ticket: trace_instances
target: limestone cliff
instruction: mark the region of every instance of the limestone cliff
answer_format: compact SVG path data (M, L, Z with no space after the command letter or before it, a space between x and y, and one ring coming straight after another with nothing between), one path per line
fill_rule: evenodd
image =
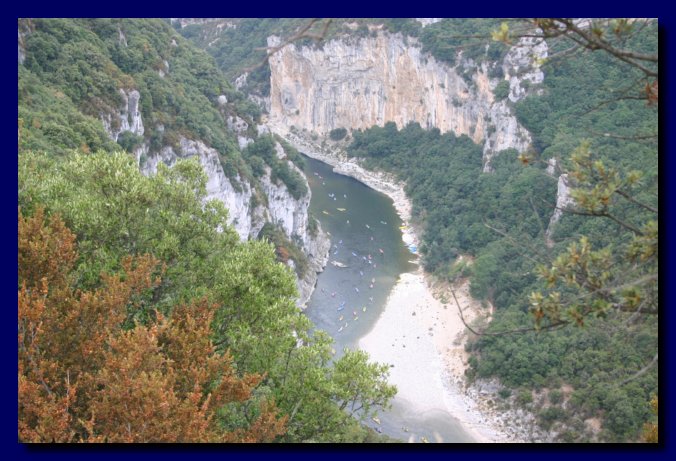
M256 238L266 222L272 222L282 229L290 239L298 244L308 258L309 268L302 278L298 278L297 283L299 294L298 304L302 306L308 301L316 282L317 273L322 271L327 262L330 240L320 228L314 236L308 230L310 193L297 199L292 196L284 184L272 181L269 170L260 179L260 186L266 197L267 207L260 204L254 206L252 198L255 193L255 186L238 176L231 180L225 175L216 150L206 146L203 142L191 140L181 137L178 150L166 145L157 153L147 154L147 149L143 154L146 158L140 167L143 174L154 174L160 162L171 165L181 158L198 157L207 177L207 199L217 199L224 203L229 212L227 221L237 232L242 240ZM279 145L278 150L283 151Z
M308 186L308 194L297 200L291 195L284 184L272 181L269 170L259 181L267 206L260 204L254 205L255 186L238 176L230 179L225 174L217 151L198 140L191 140L180 135L178 147L165 146L157 152L150 152L147 140L134 150L134 154L143 174L155 174L160 162L171 165L181 158L198 157L207 177L207 200L218 199L228 208L228 224L232 225L242 240L256 238L266 222L272 222L282 229L288 238L298 244L308 258L309 268L303 277L297 280L299 292L299 305L303 305L308 301L316 282L317 273L322 271L327 262L330 241L321 229L314 235L310 234L308 228L309 217L308 210L311 194ZM138 103L141 95L135 90L125 91L120 88L119 92L123 102L117 111L101 113L100 118L109 137L116 141L121 133L129 132L142 137L145 131ZM228 116L225 124L237 137L241 149L254 140L247 136L248 123L238 116ZM281 146L277 144L278 157L284 158L285 154ZM155 129L162 132L165 128L158 124ZM290 166L303 176L302 172L289 162ZM264 132L266 127L261 125L257 131Z
M400 127L414 121L426 128L438 128L443 132L452 131L458 135L465 134L484 147L484 170L489 172L492 155L509 147L523 152L531 143L530 135L517 121L508 100L496 101L493 92L501 79L489 77L487 66L460 59L457 67L451 67L422 52L417 40L379 31L375 37L333 39L319 48L287 46L271 57L270 121L275 124L325 134L335 128L363 129L393 121ZM546 46L522 41L508 52L502 63L504 78L510 85L509 101L514 102L528 94L522 82L539 83L544 78L533 57L546 56ZM461 76L468 68L471 73L471 84ZM280 40L276 37L269 37L268 46L275 46Z
M556 207L550 219L545 235L546 242L549 247L553 246L554 243L551 238L556 224L560 219L563 214L565 209L575 204L575 202L571 195L568 174L561 174L558 178Z
M116 113L101 113L100 118L106 131L113 141L117 141L120 134L124 132L129 132L142 137L144 133L144 128L141 114L139 106L140 94L137 90L129 90L119 89L118 91L122 102Z

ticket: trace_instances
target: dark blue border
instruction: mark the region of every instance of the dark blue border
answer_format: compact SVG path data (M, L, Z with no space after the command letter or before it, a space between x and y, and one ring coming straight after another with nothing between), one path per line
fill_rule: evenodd
M164 458L183 458L195 454L211 457L233 456L240 457L324 458L370 457L443 457L500 458L569 459L606 457L614 459L661 459L674 454L673 430L674 400L668 391L673 369L674 315L669 313L673 297L670 274L674 243L670 239L673 227L674 161L667 134L674 131L673 118L668 117L668 108L675 107L673 93L669 91L670 61L674 45L673 21L669 12L657 2L627 6L588 2L501 1L492 5L487 2L436 2L423 5L347 1L306 4L294 2L214 2L204 3L186 2L171 8L165 2L89 2L85 5L63 3L13 2L6 6L15 14L3 18L2 43L7 70L2 73L9 95L16 87L17 75L14 71L16 18L21 17L111 17L121 16L150 17L166 16L183 17L312 17L316 16L405 17L415 16L462 17L488 16L493 17L535 16L660 17L660 43L662 92L660 103L660 206L663 211L660 225L661 241L661 272L668 275L662 282L661 346L660 375L661 380L660 447L649 447L644 445L542 446L509 446L505 445L477 446L400 445L392 446L278 446L234 447L185 445L168 447L154 445L145 447L102 446L90 447L68 446L27 446L18 444L16 438L16 346L13 325L16 314L16 241L17 186L15 146L17 110L13 100L5 97L2 124L6 167L2 169L3 216L11 216L0 228L3 236L2 259L5 276L1 278L6 301L2 325L3 354L2 405L2 438L5 456L16 458L80 459L160 456Z

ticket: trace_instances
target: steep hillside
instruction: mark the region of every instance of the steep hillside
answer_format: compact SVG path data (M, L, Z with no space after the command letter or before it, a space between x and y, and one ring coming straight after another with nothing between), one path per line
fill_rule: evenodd
M498 43L477 46L476 40L457 54L456 49L468 41L448 36L487 33L500 22L492 19L459 20L455 19L435 20L337 18L318 22L306 34L323 39L318 42L305 37L281 49L272 56L267 64L263 62L266 47L271 50L310 22L301 19L261 20L231 19L177 20L173 22L180 32L213 55L223 70L269 114L269 122L279 130L297 129L316 136L326 135L333 129L359 130L393 121L400 129L410 122L416 122L425 128L467 135L484 148L484 171L491 171L490 162L496 153L512 147L523 153L531 144L530 134L514 118L513 104L529 94L538 92L543 76L538 63L547 56L547 44L524 38L510 48Z
M539 422L562 440L633 440L640 436L643 422L651 418L649 402L656 389L657 318L625 304L627 293L617 288L648 280L635 291L638 308L657 313L657 132L656 87L640 71L602 52L569 54L571 43L564 39L538 40L508 37L509 46L480 36L501 35L501 19L388 20L335 18L321 42L300 39L276 52L256 73L269 72L269 88L258 83L246 87L268 114L270 128L291 141L336 159L398 174L414 204L413 213L423 230L424 266L446 280L470 276L473 295L496 308L490 332L533 328L535 307L532 292L560 298L554 319L577 319L585 328L570 327L552 333L486 336L476 340L469 375L483 379L499 377L503 385L519 391L502 390L500 406L525 406L538 413ZM229 22L227 40L218 32L224 20L186 26L181 33L200 38L207 51L227 61L229 48L252 49L283 44L293 23L258 23ZM657 53L656 23L647 21L601 23L594 31L618 46L647 54ZM600 273L611 291L600 296L564 266L568 254L575 256L580 235L592 240L594 264L608 264ZM245 85L252 71L230 66L233 79ZM647 244L646 257L637 262L634 249ZM473 264L455 264L459 255L473 255ZM582 213L564 213L562 207L583 207ZM566 272L569 282L556 282L558 271ZM592 213L587 209L594 200L603 200ZM647 371L634 379L632 373L646 366ZM558 263L553 273L541 268ZM587 28L589 21L579 20L578 26Z
M546 47L532 47L524 40L523 46L513 47L502 62L494 65L500 66L507 77L514 73L509 94L496 99L494 92L501 79L489 77L489 66L462 60L453 68L424 53L416 40L382 32L371 38L331 40L320 48L287 46L271 58L270 123L324 135L337 128L363 129L393 121L401 128L414 121L427 129L435 128L458 135L465 134L484 147L484 169L489 172L491 159L497 152L510 148L524 152L531 142L530 135L517 121L505 96L513 103L526 94L519 84L524 81L537 85L544 76L537 68L532 68L532 56L546 56ZM275 45L279 41L272 38L269 45ZM462 76L466 67L469 76Z
M292 161L299 161L298 155L273 140L276 155L267 157L264 171L254 175L246 147L255 142L270 143L270 135L256 124L260 121L260 110L223 77L207 54L197 49L179 35L166 23L159 20L54 19L50 20L22 20L19 24L19 97L20 151L39 150L54 155L63 155L70 149L111 151L123 149L134 155L141 170L147 174L155 173L158 161L170 165L180 158L198 157L208 177L207 198L219 198L229 210L228 222L235 227L241 239L257 238L266 222L279 226L285 237L277 246L299 249L291 252L298 261L288 263L298 270L301 305L308 299L318 271L322 270L328 249L328 240L318 228L306 211L311 195L302 173Z
M208 55L181 38L165 21L145 19L23 19L19 21L19 170L18 437L21 442L371 442L385 439L360 424L386 406L397 390L386 382L390 366L369 362L367 355L357 350L335 358L330 336L316 328L297 306L300 287L301 298L309 296L330 244L307 210L311 194L299 168L300 155L288 145L257 125L259 110L227 82ZM344 409L359 399L360 412Z

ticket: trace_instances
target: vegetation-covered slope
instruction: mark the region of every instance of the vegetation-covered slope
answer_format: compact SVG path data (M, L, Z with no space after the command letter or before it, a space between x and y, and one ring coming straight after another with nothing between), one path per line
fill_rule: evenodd
M20 213L19 272L19 436L22 441L374 441L377 435L362 428L353 416L366 418L389 401L395 390L386 383L387 367L370 363L362 352L349 352L334 361L330 337L321 331L311 331L310 321L295 307L296 289L291 270L276 261L273 247L265 241L242 242L226 223L227 211L219 201L206 202L206 178L196 158L178 162L170 169L160 165L156 176L144 177L130 151L141 142L149 142L151 151L176 143L180 136L205 141L242 177L256 181L252 167L242 156L234 133L227 129L226 117L235 114L253 126L258 110L230 86L207 54L196 49L161 20L21 20L25 60L19 71L19 204ZM100 116L119 110L121 90L139 90L145 131L142 139L119 136L117 144L108 140ZM291 182L295 179L271 153L272 139L262 138L248 148L245 156L278 165L277 178ZM218 99L226 95L225 107Z
M38 82L49 87L65 106L71 104L85 115L98 119L103 114L116 111L122 102L118 90L138 90L140 94L140 109L145 125L145 138L149 140L151 150L156 151L164 145L176 145L179 135L199 139L215 149L242 173L246 169L239 158L236 137L226 129L225 119L226 115L237 115L251 122L259 116L259 109L233 88L218 71L210 57L183 40L165 23L159 20L87 19L80 20L64 19L36 20L23 20L21 25L25 32L24 43L26 58L20 72L20 87L19 104L23 111L23 123L27 132L23 138L30 138L35 127L34 119L42 126L38 111L47 102L35 96L29 82ZM221 94L227 97L224 111L220 108L218 98ZM25 148L36 147L26 140ZM72 128L77 132L86 128L77 126ZM87 146L91 149L99 146Z
M198 140L217 151L223 171L237 189L238 179L252 185L256 203L265 203L265 197L259 186L260 159L249 155L242 156L238 136L258 141L256 125L260 115L259 108L233 87L218 69L210 56L183 39L163 20L135 19L23 19L19 23L25 59L19 70L19 151L40 151L53 155L63 155L70 149L79 149L86 152L124 150L138 154L141 167L149 156L168 146L180 155L180 138ZM138 91L140 97L138 105L143 125L143 135L137 130L120 132L115 143L110 140L101 122L104 118L109 121L108 133L119 132L121 103L134 91ZM272 181L284 183L296 199L306 193L304 181L286 163L273 155L264 158L272 171ZM302 265L302 253L295 243L287 239L279 245L292 251ZM261 147L249 146L251 151L270 146L266 136L260 139ZM246 124L245 133L232 129L232 124ZM291 151L288 158L298 161ZM134 114L128 113L130 126Z
M542 400L541 421L546 428L559 421L562 440L589 440L584 420L599 417L603 422L602 440L631 440L639 437L644 423L651 417L649 402L657 390L657 370L653 365L657 349L657 110L638 84L643 74L605 53L581 53L546 64L542 95L533 95L516 104L516 114L534 137L533 152L517 159L514 152L505 151L497 158L493 174L482 174L480 149L468 140L410 125L398 132L393 123L356 133L347 152L366 159L366 166L396 172L407 184L407 193L413 200L415 216L424 226L422 251L426 269L449 279L470 273L472 295L492 303L496 310L487 333L474 343L471 375L485 378L497 375L507 387L529 390L518 402L531 405L530 389L547 389L559 397ZM572 195L578 202L579 214L567 213L551 228L553 241L548 243L548 224L556 202L557 179L560 172L568 172ZM623 45L639 53L657 53L656 24L648 26ZM541 327L560 325L556 331L505 334L511 331L532 328L542 318ZM461 252L477 258L471 268L453 264ZM558 167L552 174L545 173L546 159L554 158ZM552 41L552 54L562 50L560 42ZM646 372L633 376L646 365Z

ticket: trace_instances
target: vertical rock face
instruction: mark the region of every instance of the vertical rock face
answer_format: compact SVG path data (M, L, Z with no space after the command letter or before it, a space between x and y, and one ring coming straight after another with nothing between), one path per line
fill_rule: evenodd
M500 80L489 78L486 65L475 67L469 86L457 70L423 53L416 40L380 32L376 37L336 39L328 42L320 49L305 47L287 46L271 57L270 122L277 125L293 126L322 134L336 128L363 129L393 121L401 128L410 122L417 122L424 128L438 128L443 132L451 131L458 135L465 134L484 147L484 169L490 172L490 160L494 153L507 148L524 151L531 142L530 134L518 123L506 101L495 101L492 91ZM507 54L503 63L505 78L510 81L510 101L516 101L528 93L521 85L524 80L536 83L542 79L542 72L525 62L533 54L533 44L521 43ZM269 37L268 46L275 46L280 41L275 37ZM461 60L457 69L473 65Z
M269 168L266 173L261 179L261 186L267 198L268 204L267 209L269 221L279 226L290 239L300 246L307 257L309 267L306 274L301 278L297 278L297 287L299 291L299 305L305 305L309 299L316 283L316 274L322 271L328 260L328 254L330 247L330 238L319 228L315 236L308 231L309 219L308 208L312 196L308 185L308 193L298 199L294 198L283 183L275 183L271 180ZM289 161L289 166L304 177L301 171Z
M23 38L20 28L18 31L18 62L19 64L23 64L25 60L25 49L23 43Z
M106 131L115 142L122 132L130 132L141 137L144 133L144 127L139 106L140 94L137 90L132 90L128 92L123 89L118 89L122 102L117 112L112 114L108 113L102 113L100 117Z
M267 199L268 206L252 206L252 197L254 193L254 186L238 176L232 181L225 175L217 151L207 146L203 142L191 140L181 137L178 151L168 146L161 149L158 153L147 155L147 150L142 154L148 157L140 167L144 174L155 174L160 162L171 165L181 158L198 157L207 177L207 200L218 199L228 208L228 224L234 227L241 240L245 240L257 237L265 222L271 222L279 226L290 240L295 241L301 248L308 258L309 267L304 277L296 279L299 292L298 304L303 305L308 301L317 279L317 273L322 271L327 262L330 240L320 228L315 235L311 235L308 230L309 215L308 210L311 195L308 188L308 194L297 199L292 196L284 184L272 181L269 169L260 179L261 188ZM292 163L288 165L302 174ZM283 152L281 146L276 147ZM236 188L232 182L238 183Z
M508 96L511 102L516 102L529 94L528 88L532 85L543 83L544 75L537 64L548 56L548 48L545 41L534 37L522 37L516 45L511 47L504 59L502 65L506 80L510 82L510 92Z
M570 187L567 174L560 174L558 182L556 208L551 216L545 235L547 245L551 247L554 243L551 239L556 223L560 220L564 210L571 205L574 205L575 201L570 194Z
M420 22L423 27L436 23L442 20L442 18L414 18L419 22Z
M180 158L198 157L207 177L207 200L216 199L222 202L228 210L228 224L234 228L242 240L256 238L266 222L272 222L278 225L290 239L299 245L308 258L309 268L304 277L296 279L299 293L299 305L304 305L309 299L317 279L317 273L322 271L327 262L330 240L320 228L316 235L311 235L308 231L310 193L297 200L291 195L284 184L272 182L269 171L260 180L260 186L267 199L268 207L260 205L253 206L254 185L237 176L231 181L225 174L217 151L198 140L192 140L180 136L178 150L166 145L158 152L149 152L149 142L144 142L134 150L134 154L141 170L145 175L156 174L159 162L171 166ZM123 101L117 112L100 114L100 118L110 138L117 141L121 133L128 132L143 137L144 128L139 107L140 93L136 90L126 91L119 89ZM236 134L241 149L254 140L247 136L248 125L241 117L231 116L226 119L227 127ZM278 143L276 147L280 158L286 154ZM260 125L258 131L269 131L266 126ZM227 102L227 98L222 94L218 102ZM302 172L289 162L290 166L303 176ZM158 124L157 131L164 131L164 127Z
M143 173L147 175L155 174L157 170L157 165L161 162L171 167L178 159L197 156L207 176L207 200L218 199L228 208L228 223L234 227L243 241L262 228L262 223L256 231L256 223L252 222L253 211L250 206L252 194L251 186L246 182L241 181L239 177L235 178L238 182L241 190L236 190L232 183L225 175L216 150L210 148L200 141L194 141L181 137L179 153L170 146L163 147L158 153L149 155L144 164L140 166Z

